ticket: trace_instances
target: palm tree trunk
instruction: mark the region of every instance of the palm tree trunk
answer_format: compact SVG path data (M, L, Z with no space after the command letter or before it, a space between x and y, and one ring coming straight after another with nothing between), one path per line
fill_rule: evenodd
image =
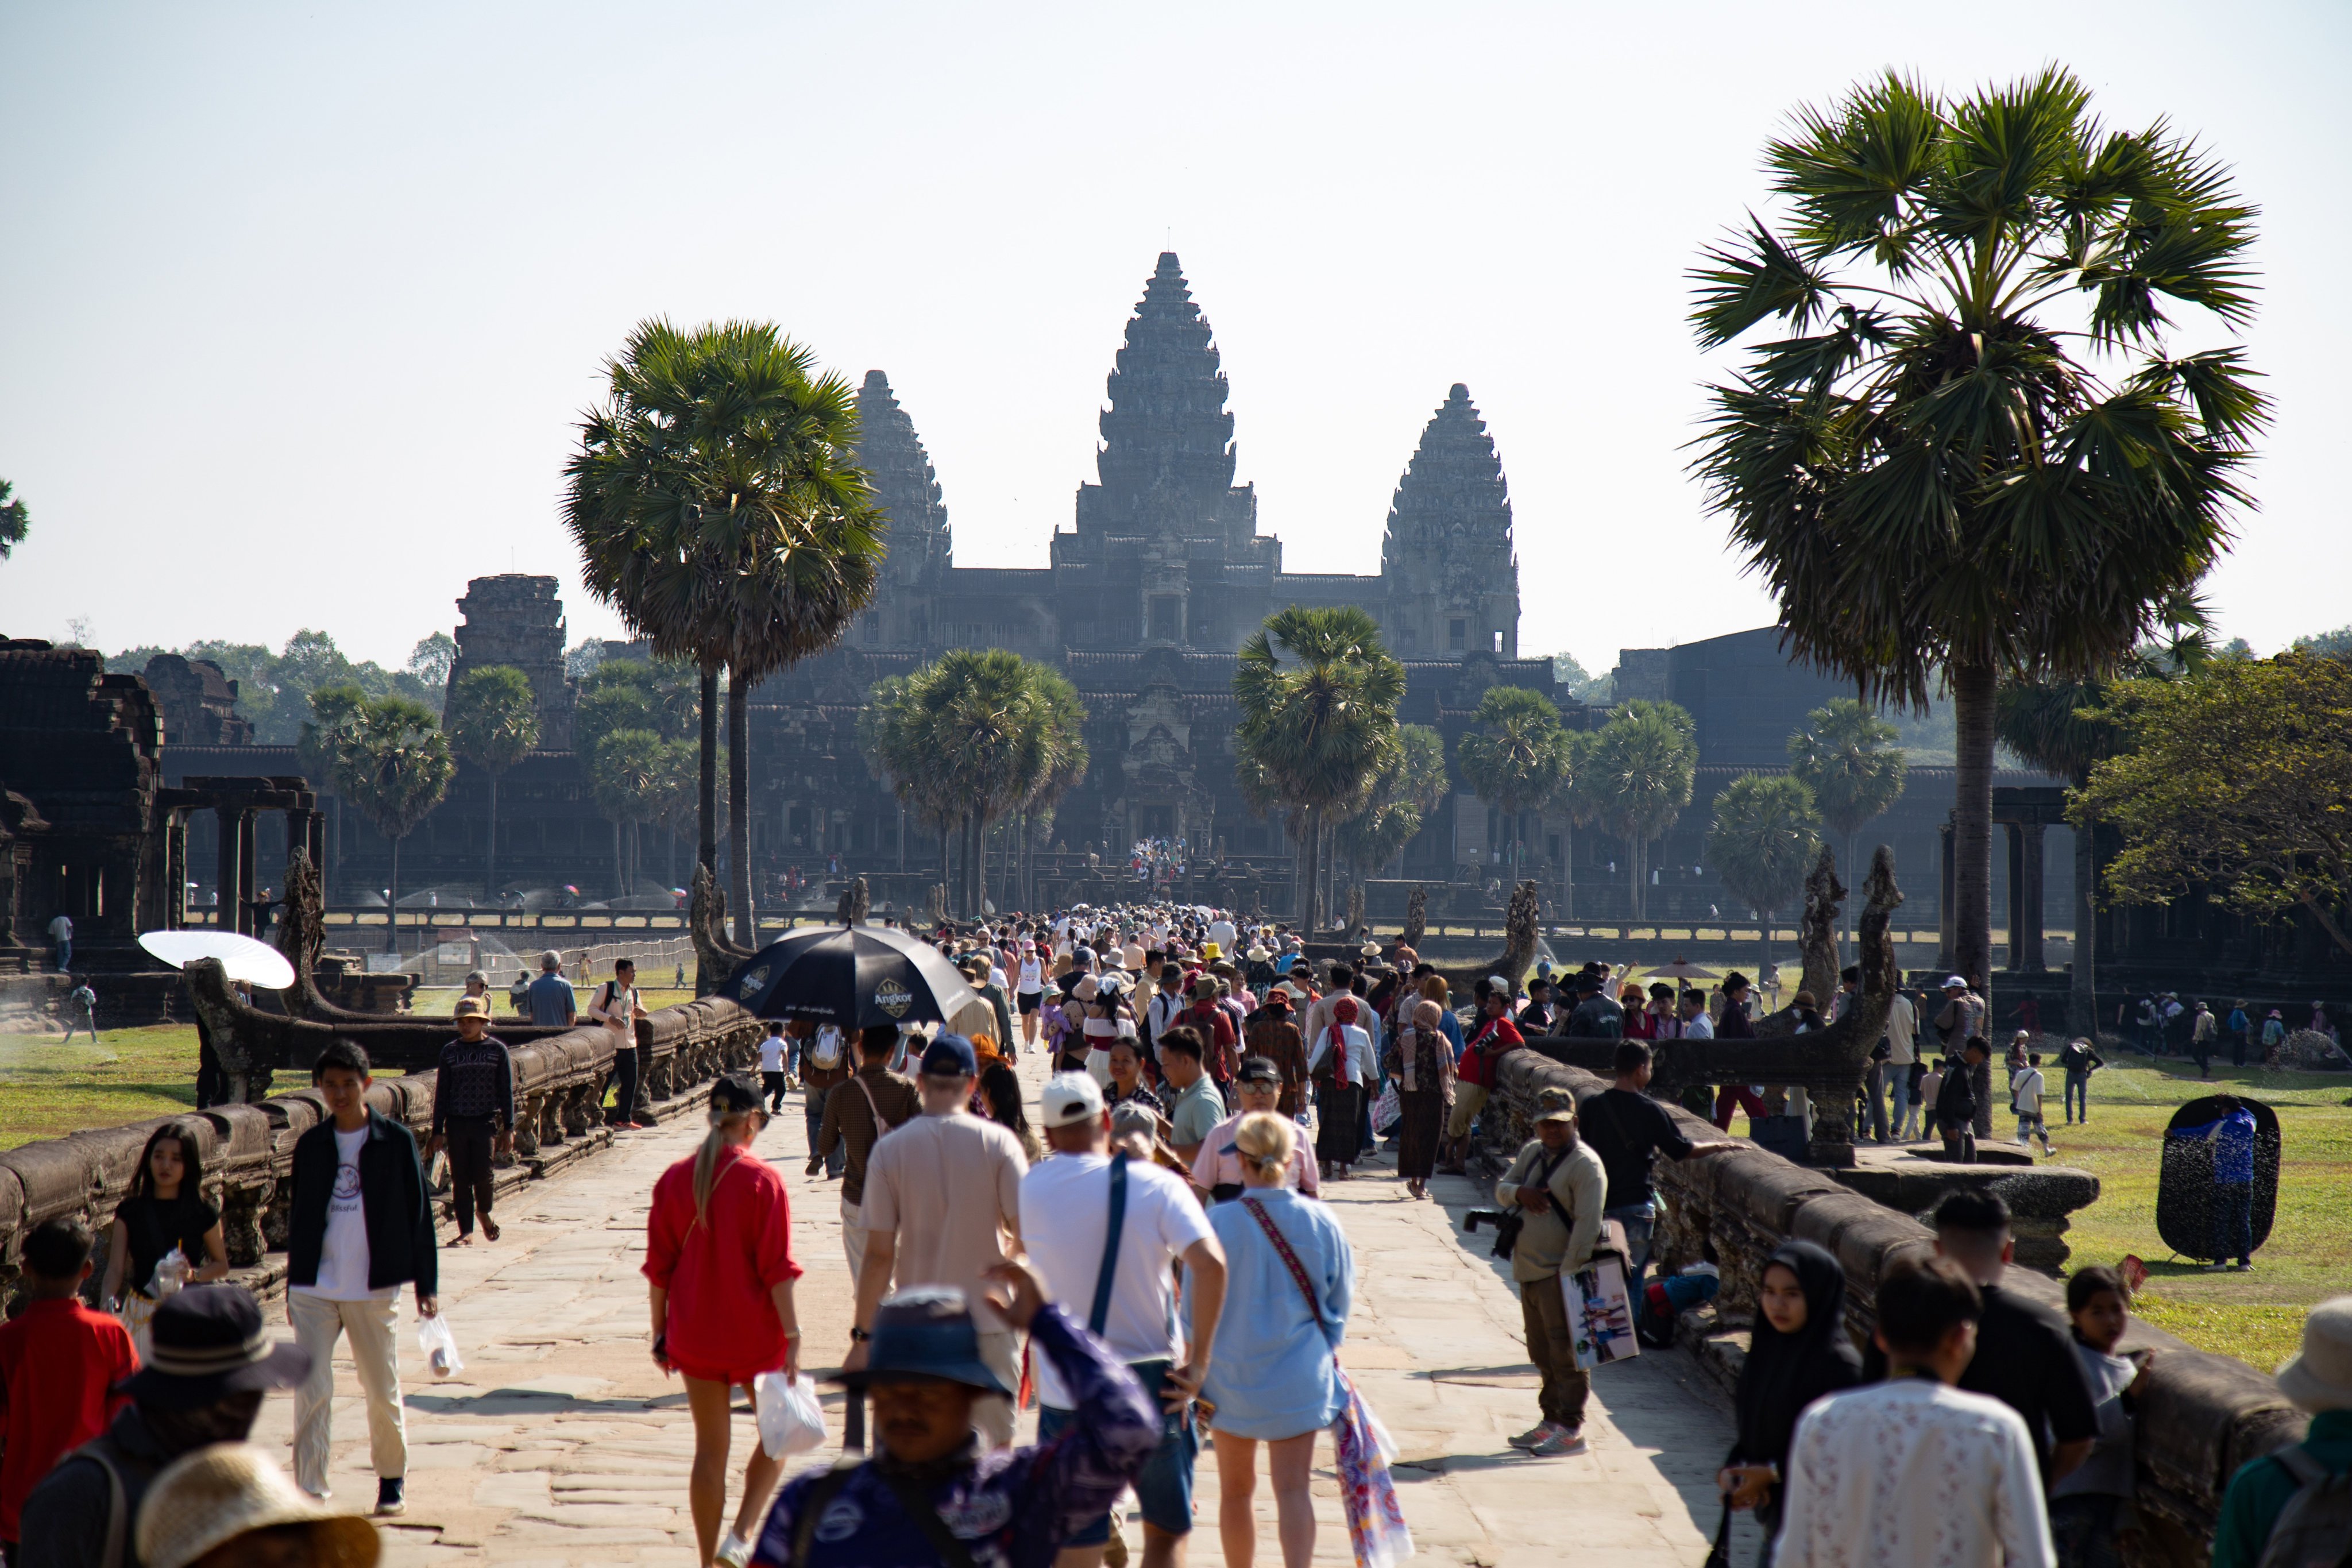
M2095 826L2085 822L2074 827L2074 937L2072 952L2068 1033L2095 1039L2098 1025L2095 963L2095 898L2097 871Z
M1997 672L1990 664L1954 664L1947 670L1956 709L1957 744L1956 796L1954 810L1955 855L1954 971L1978 985L1987 1005L1987 1017L1993 1016L1990 975L1991 795L1993 784Z
M1849 895L1842 906L1839 924L1843 928L1843 940L1852 942L1856 927L1853 911L1861 883L1855 862L1855 831L1845 834L1843 863L1844 878L1849 889Z
M615 897L626 895L627 877L622 825L618 817L612 820L615 879Z
M1321 837L1321 815L1318 808L1308 807L1300 843L1300 919L1303 934L1310 941L1315 931L1315 917L1319 898L1319 872L1318 853Z
M1643 919L1644 904L1642 866L1643 858L1644 841L1640 837L1638 828L1629 832L1627 840L1630 875L1630 920L1637 922Z
M391 868L388 892L385 952L395 953L398 950L396 932L399 889L399 865L400 837L391 837Z
M1575 883L1573 863L1573 819L1563 817L1562 921L1572 921L1575 917Z
M499 817L498 800L499 775L497 770L488 770L489 792L485 893L486 900L495 909L498 901L496 869L498 821Z
M733 911L736 941L749 949L758 946L750 852L750 791L748 745L748 682L730 670L728 685L727 715L729 736L729 798L730 902Z
M719 676L716 666L701 670L699 709L699 744L698 866L710 870L716 876L717 848L717 769L719 746Z

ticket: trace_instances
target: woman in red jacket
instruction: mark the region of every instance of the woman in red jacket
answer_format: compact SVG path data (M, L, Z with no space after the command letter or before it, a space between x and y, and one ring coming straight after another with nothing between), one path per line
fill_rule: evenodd
M791 1255L788 1198L782 1179L749 1147L768 1121L757 1086L730 1075L715 1081L709 1106L709 1132L695 1156L672 1164L656 1182L649 1212L647 1256L642 1270L649 1282L654 1358L663 1370L684 1377L697 1437L688 1495L704 1568L717 1562L742 1564L782 1465L755 1443L746 1467L743 1499L724 1543L718 1539L726 1490L731 1388L750 1389L761 1373L798 1373L801 1346L793 1291L801 1269Z

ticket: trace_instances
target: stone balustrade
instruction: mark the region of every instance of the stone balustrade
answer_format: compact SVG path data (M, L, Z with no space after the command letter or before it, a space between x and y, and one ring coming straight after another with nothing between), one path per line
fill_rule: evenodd
M1705 1311L1685 1314L1681 1337L1718 1376L1736 1382L1764 1259L1784 1239L1811 1239L1839 1258L1846 1273L1848 1328L1861 1344L1874 1332L1877 1285L1902 1258L1933 1254L1933 1232L1910 1215L1885 1206L1831 1177L1750 1146L1735 1152L1658 1165L1655 1179L1662 1201L1654 1256L1664 1269L1704 1259L1717 1264L1723 1283L1717 1302ZM2240 1464L2298 1439L2305 1423L2263 1373L2234 1358L2200 1351L2136 1319L2125 1346L2157 1352L2138 1409L2137 1504L2142 1529L2128 1540L2127 1560L2145 1568L2193 1568L2205 1563L2222 1489ZM1487 1158L1507 1161L1528 1135L1538 1091L1546 1087L1567 1087L1581 1100L1609 1087L1609 1079L1529 1051L1517 1051L1503 1059L1496 1101L1508 1115L1488 1115ZM2063 1307L2063 1285L2021 1267L2010 1269L2002 1289ZM1693 1141L1721 1136L1710 1124L1675 1105L1666 1111Z
M29 1143L0 1154L0 1301L13 1292L25 1234L41 1222L61 1215L81 1215L100 1235L101 1277L105 1239L115 1207L127 1194L141 1153L154 1129L174 1121L194 1128L203 1152L205 1195L221 1206L228 1260L236 1270L261 1268L287 1243L291 1153L297 1139L328 1115L320 1096L307 1087L262 1100ZM517 1116L514 1162L533 1175L605 1140L597 1115L612 1073L611 1033L593 1025L513 1046ZM754 1064L764 1025L731 1002L713 998L666 1008L636 1025L646 1092L657 1108L685 1101L722 1070ZM428 1069L407 1075L376 1078L368 1093L371 1107L425 1139L432 1118L436 1074Z

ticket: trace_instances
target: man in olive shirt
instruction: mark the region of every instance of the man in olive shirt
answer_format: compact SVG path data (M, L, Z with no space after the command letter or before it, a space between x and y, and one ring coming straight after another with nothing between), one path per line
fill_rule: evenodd
M921 1113L920 1093L911 1078L890 1071L887 1065L899 1034L895 1026L885 1026L865 1028L857 1037L858 1071L846 1081L827 1092L814 1159L830 1158L837 1145L845 1149L840 1211L843 1242L855 1285L866 1254L866 1239L861 1217L869 1154L876 1142L891 1128L904 1125Z
M1565 1088L1546 1088L1538 1093L1536 1137L1525 1145L1494 1191L1497 1202L1521 1211L1522 1224L1512 1256L1513 1279L1519 1286L1529 1356L1539 1371L1541 1422L1509 1442L1540 1458L1582 1452L1581 1422L1590 1390L1590 1374L1579 1367L1561 1279L1587 1267L1601 1236L1609 1178L1601 1158L1578 1138L1578 1119L1573 1095Z
M1214 1083L1207 1077L1202 1057L1203 1041L1190 1025L1178 1025L1160 1037L1162 1071L1169 1089L1170 1150L1189 1166L1210 1133L1226 1114L1224 1102Z

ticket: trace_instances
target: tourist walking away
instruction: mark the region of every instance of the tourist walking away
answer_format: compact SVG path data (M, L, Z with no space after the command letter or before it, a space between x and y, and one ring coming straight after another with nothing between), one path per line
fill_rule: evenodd
M813 1035L799 1041L798 1075L809 1153L803 1174L814 1176L822 1173L830 1180L843 1177L846 1157L845 1144L836 1142L828 1152L821 1152L826 1109L833 1090L845 1084L852 1074L854 1048L849 1033L829 1021L818 1026Z
M858 1071L825 1095L819 1141L810 1164L840 1157L842 1169L839 1215L845 1249L854 1285L863 1268L866 1247L862 1208L870 1153L881 1137L921 1115L922 1100L913 1079L891 1070L888 1064L900 1037L895 1026L880 1026L865 1028L857 1037Z
M2189 1035L2189 1055L2196 1060L2200 1079L2211 1079L2210 1060L2219 1033L2219 1024L2206 1003L2200 1000L2196 1003Z
M760 1073L765 1109L772 1117L782 1109L789 1080L789 1067L795 1041L787 1037L785 1024L780 1020L771 1020L760 1047Z
M1193 1476L1199 1444L1192 1405L1208 1364L1227 1283L1223 1252L1184 1179L1111 1147L1111 1119L1099 1088L1088 1074L1062 1074L1046 1082L1041 1097L1041 1119L1053 1155L1027 1173L1020 1187L1021 1235L1050 1300L1061 1303L1127 1367L1161 1410L1160 1441L1133 1484L1144 1519L1144 1568L1180 1565L1192 1524ZM1036 1361L1040 1442L1052 1443L1078 1420L1075 1397L1048 1361ZM1067 1537L1060 1568L1096 1568L1110 1538L1113 1521L1107 1511ZM1173 1267L1181 1263L1190 1328L1181 1339L1176 1331Z
M2253 1246L2252 1216L2257 1122L2234 1096L2215 1096L2216 1120L2195 1126L2170 1130L2171 1138L2209 1142L2211 1156L2213 1237L2208 1271L2219 1271L2229 1267L2227 1260L2234 1256L2238 1271L2251 1271Z
M1774 1568L1838 1568L1865 1563L1891 1568L2053 1568L2056 1558L2025 1420L2002 1403L1955 1386L1978 1349L1979 1291L1961 1268L1948 1259L1899 1260L1877 1290L1875 1342L1894 1371L1892 1378L1822 1398L1799 1417L1790 1446L1780 1531L1772 1558Z
M93 1045L100 1043L95 1021L96 994L87 977L79 978L68 996L63 1010L67 1026L61 1045L69 1045L78 1030L88 1033Z
M312 1371L313 1356L301 1346L272 1341L253 1296L240 1286L216 1284L185 1289L161 1304L150 1324L152 1353L135 1373L111 1389L124 1399L100 1435L66 1454L25 1500L15 1562L26 1568L141 1568L142 1513L158 1473L184 1455L210 1445L240 1442L249 1436L268 1391L296 1386ZM11 1398L9 1459L15 1459L16 1402ZM45 1407L36 1413L37 1423L54 1415Z
M2242 1068L2246 1062L2252 1021L2247 1012L2244 998L2235 1000L2231 1010L2223 1022L2223 1027L2229 1040L2233 1068Z
M1325 1180L1346 1180L1361 1151L1362 1098L1374 1073L1370 1036L1357 1023L1360 1005L1353 996L1343 994L1331 1002L1330 1023L1310 1044L1309 1072L1315 1085L1318 1123L1317 1152Z
M1603 1217L1622 1224L1629 1251L1629 1285L1632 1300L1641 1301L1658 1208L1652 1173L1654 1157L1662 1152L1674 1161L1738 1147L1732 1140L1691 1141L1681 1130L1671 1112L1645 1092L1654 1070L1652 1049L1640 1039L1621 1040L1614 1055L1614 1086L1586 1100L1579 1119L1581 1139L1601 1161L1609 1179Z
M1192 1184L1211 1203L1228 1203L1239 1198L1244 1190L1243 1163L1237 1140L1239 1125L1250 1113L1277 1113L1282 1080L1272 1061L1254 1056L1244 1060L1236 1083L1237 1110L1212 1129L1196 1153L1192 1169ZM1286 1184L1311 1197L1319 1195L1318 1172L1302 1139L1297 1139Z
M488 1035L488 1005L469 996L455 1004L456 1039L444 1044L438 1060L426 1162L446 1147L457 1226L457 1245L471 1246L478 1212L484 1237L495 1243L502 1234L491 1213L495 1192L495 1160L513 1151L516 1109L511 1056L506 1044Z
M2281 1055L2287 1033L2281 1010L2274 1008L2270 1010L2261 1027L2260 1037L2263 1066L2270 1069L2276 1069L2281 1064Z
M1168 1137L1171 1152L1187 1163L1196 1159L1213 1130L1226 1116L1225 1101L1209 1077L1203 1058L1204 1038L1188 1024L1169 1028L1161 1038L1161 1068L1171 1098L1167 1108L1171 1129Z
M2066 1302L2074 1331L2075 1353L2092 1394L2098 1427L2093 1448L2084 1462L2052 1486L2049 1515L2060 1568L2123 1568L2118 1535L2134 1487L2134 1399L2142 1391L2150 1352L2120 1354L2117 1348L2129 1322L2128 1292L2118 1272L2103 1266L2089 1266L2074 1271L2067 1280Z
M1910 995L1898 989L1891 999L1884 1039L1887 1054L1879 1063L1887 1090L1889 1136L1880 1138L1878 1142L1907 1142L1906 1127L1916 1116L1913 1089L1916 1079L1918 1013Z
M1304 1037L1294 1016L1294 995L1286 984L1269 987L1259 1008L1245 1017L1244 1034L1249 1056L1273 1064L1280 1080L1276 1109L1284 1115L1296 1118L1304 1108L1307 1072Z
M1989 1058L1989 1047L1983 1038L1972 1037L1967 1041L1960 1060L1945 1068L1934 1106L1936 1122L1947 1160L1973 1164L1976 1155L1975 1122L1978 1110L1975 1085L1975 1069L1983 1066Z
M528 988L529 1016L535 1026L571 1028L576 1022L576 995L571 982L562 975L561 954L550 949L540 955L541 975Z
M334 1565L338 1568L373 1568L383 1551L376 1525L363 1517L336 1512L304 1496L267 1450L248 1442L210 1444L180 1457L154 1477L141 1511L136 1544L139 1559L147 1568L280 1568Z
M1955 1053L1969 1037L1984 1037L1987 1021L1987 1005L1968 979L1954 973L1944 982L1942 989L1945 1000L1935 1019L1935 1030L1948 1053Z
M1979 1294L1975 1353L1957 1380L1960 1390L1998 1399L2023 1419L2044 1484L2071 1473L2087 1458L2099 1433L2095 1401L2074 1350L2072 1328L2062 1313L2031 1296L2007 1291L2000 1284L2015 1256L2009 1208L2000 1196L1980 1190L1964 1189L1948 1194L1933 1212L1937 1253L1966 1273ZM1888 1375L1885 1359L1874 1351L1864 1354L1865 1373L1874 1378Z
M1213 1207L1208 1219L1226 1258L1226 1288L1201 1394L1214 1410L1210 1427L1218 1469L1220 1539L1227 1568L1253 1568L1257 1544L1254 1506L1259 1444L1265 1444L1284 1568L1307 1568L1314 1555L1316 1522L1310 1488L1317 1434L1346 1413L1350 1394L1336 1362L1352 1307L1356 1264L1344 1231L1329 1209L1284 1185L1297 1147L1297 1124L1277 1115L1256 1113L1244 1117L1235 1134L1245 1189L1238 1200Z
M2106 1065L2090 1039L2076 1036L2061 1050L2058 1060L2063 1078L2065 1121L2070 1126L2076 1123L2078 1104L2081 1124L2088 1125L2088 1085L2093 1073Z
M1383 1068L1398 1088L1401 1111L1397 1157L1399 1173L1413 1198L1427 1198L1427 1183L1434 1171L1440 1140L1455 1089L1454 1056L1441 1028L1442 1008L1437 1002L1423 1000L1413 1005L1408 1021L1394 1034Z
M2263 1568L2266 1565L2336 1562L2345 1550L2341 1478L2352 1472L2352 1297L2338 1297L2315 1305L2305 1316L2300 1352L2277 1370L2278 1391L2311 1419L2301 1441L2245 1463L2232 1475L2222 1498L2211 1546L2210 1568Z
M1601 1238L1609 1178L1601 1158L1580 1138L1576 1103L1569 1089L1554 1087L1538 1090L1535 1131L1495 1188L1496 1202L1519 1212L1520 1226L1511 1253L1512 1273L1520 1293L1528 1353L1540 1376L1538 1425L1510 1439L1511 1446L1545 1457L1583 1452L1582 1419L1590 1388L1590 1374L1579 1366L1561 1279L1587 1267Z
M638 1001L634 963L625 958L614 962L613 977L598 986L587 1014L611 1032L614 1103L607 1123L617 1129L643 1129L652 1126L650 1108L644 1088L635 1023L650 1016Z
M312 1072L330 1117L298 1138L291 1158L288 1279L289 1320L310 1364L296 1395L295 1471L299 1484L315 1498L328 1497L334 1346L346 1336L365 1399L373 1465L378 1478L377 1513L402 1513L407 1446L399 1376L399 1287L413 1284L419 1318L437 1316L437 1259L434 1219L418 1151L409 1130L370 1109L364 1100L372 1078L365 1050L351 1041L337 1040L321 1052Z
M846 1371L863 1366L879 1301L895 1279L899 1290L931 1285L953 1288L972 1306L981 1356L1009 1389L1019 1384L1016 1333L982 1295L989 1271L1022 1251L1019 1188L1028 1165L1017 1138L1001 1123L971 1115L968 1108L977 1071L977 1056L965 1037L948 1033L930 1043L920 1062L921 1114L875 1143L868 1156L860 1223L866 1237ZM989 1447L1003 1448L1011 1443L1015 1415L1010 1400L982 1398L973 1415Z
M20 1259L26 1300L16 1317L0 1325L0 1557L16 1563L24 1504L34 1488L63 1457L100 1434L128 1402L112 1391L141 1364L129 1331L115 1318L83 1306L78 1296L92 1271L93 1234L78 1216L59 1216L41 1222L25 1238Z
M210 1283L229 1273L220 1209L204 1196L201 1145L194 1127L174 1121L150 1135L131 1180L130 1194L117 1206L110 1233L106 1268L99 1300L118 1316L144 1354L147 1322L158 1303L185 1285Z
M730 1074L714 1080L707 1110L708 1131L696 1154L671 1164L656 1182L647 1216L647 1246L642 1271L648 1283L653 1360L683 1379L696 1438L688 1500L704 1568L720 1561L740 1568L751 1554L750 1542L782 1466L755 1441L747 1462L741 1499L724 1542L719 1536L727 1493L731 1390L755 1396L754 1381L764 1373L797 1376L802 1352L793 1291L802 1269L793 1258L788 1195L782 1177L751 1148L769 1120L759 1088Z
M992 1268L987 1295L972 1302L950 1287L905 1289L877 1304L860 1367L844 1369L836 1380L873 1400L876 1457L806 1471L784 1485L762 1529L751 1561L764 1568L964 1568L975 1563L1012 1568L1048 1568L1070 1536L1108 1511L1156 1451L1164 1427L1160 1415L1133 1375L1061 1307L1048 1303L1038 1275L1019 1262ZM987 1400L1008 1404L1017 1387L983 1356L973 1307L984 1307L992 1321L1030 1336L1034 1365L1051 1364L1077 1416L1058 1438L1018 1450L992 1446L976 1436L976 1407Z
M53 971L62 974L70 972L73 951L74 921L61 911L49 921L47 930L53 947Z
M2029 1052L2022 1065L2012 1069L2010 1080L2011 1108L2017 1121L2017 1143L2030 1148L2030 1138L2040 1137L2045 1155L2057 1152L2047 1132L2043 1105L2046 1081L2041 1068L2040 1053Z
M1790 1442L1799 1418L1819 1400L1862 1383L1862 1362L1847 1331L1844 1312L1845 1278L1842 1266L1826 1250L1811 1242L1791 1240L1769 1254L1759 1278L1750 1346L1736 1391L1737 1436L1717 1480L1729 1510L1752 1510L1767 1540L1766 1562L1781 1522Z

